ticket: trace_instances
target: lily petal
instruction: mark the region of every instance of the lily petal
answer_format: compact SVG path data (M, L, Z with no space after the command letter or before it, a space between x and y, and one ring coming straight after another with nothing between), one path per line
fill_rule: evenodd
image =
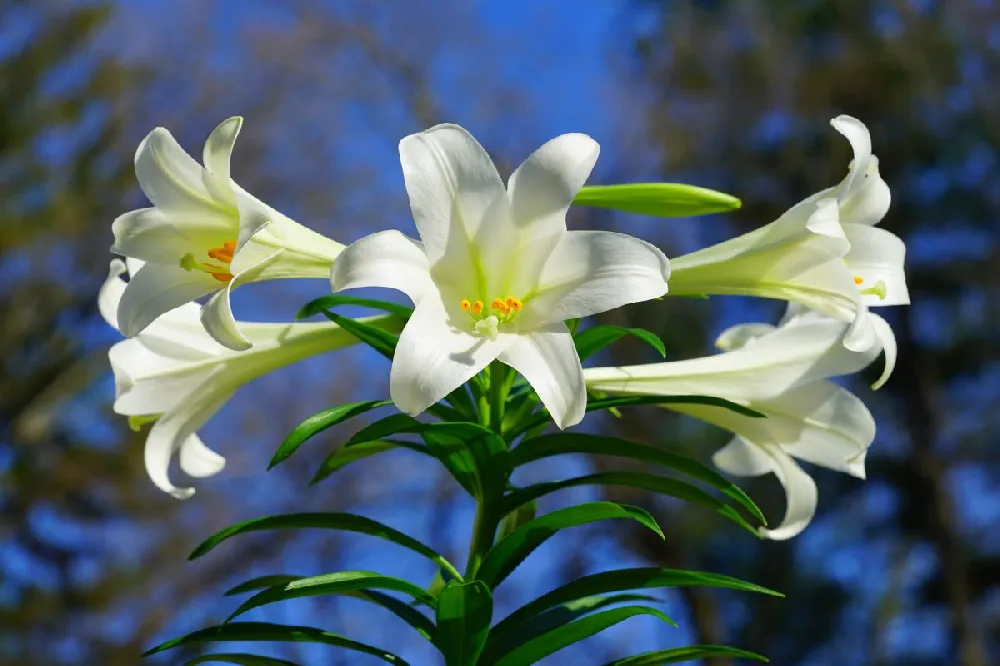
M542 271L536 293L525 299L524 317L526 326L533 327L577 317L584 317L616 308L626 304L640 302L660 297L667 292L667 280L670 275L670 264L662 252L653 245L627 235L600 231L578 231L565 233L553 250Z
M874 390L878 390L884 385L891 375L894 369L897 358L897 343L892 329L888 323L880 316L870 312L869 318L884 354L884 369L882 375L870 386Z
M565 217L568 209L588 178L599 156L600 148L597 142L586 134L564 134L547 142L526 159L514 172L509 180L508 191L512 207L513 218L522 236L522 243L567 231Z
M126 337L133 337L141 332L158 317L183 304L215 291L222 286L220 282L202 271L187 271L179 266L155 263L147 263L137 272L133 274L122 295L117 316L119 328Z
M885 298L875 294L862 294L862 300L870 307L909 304L910 300L906 283L904 267L905 255L905 244L899 237L881 228L856 224L845 224L844 231L851 243L851 249L844 258L851 272L864 280L858 287L863 290L871 287L881 281L885 289Z
M143 191L154 206L188 224L224 232L232 227L233 216L223 203L216 199L205 183L205 170L191 156L187 154L165 128L159 127L149 133L139 145L135 158L136 176Z
M442 124L425 131L405 137L399 144L400 159L412 213L426 253L432 265L444 257L453 236L475 238L497 200L507 196L503 182L487 152L463 127L451 124Z
M450 325L448 313L438 294L430 292L416 304L415 310L400 335L390 372L390 395L397 408L406 413L415 416L443 398L483 369L513 343L516 335L501 332L495 339L476 336Z
M866 126L860 121L848 115L840 115L829 122L839 132L849 140L854 154L854 160L848 177L843 185L844 193L851 192L867 174L872 155L872 150L870 134Z
M799 534L808 526L815 514L818 501L818 494L815 482L791 457L779 449L770 449L766 451L774 463L772 471L785 490L786 498L786 510L781 524L774 529L760 528L761 536L773 540L787 540Z
M760 323L749 323L730 327L721 333L716 339L714 343L715 347L723 351L733 351L742 348L748 343L752 341L776 330L776 327L770 324Z
M117 313L118 307L127 284L120 276L127 273L127 267L123 260L115 258L110 261L109 274L99 291L98 300L98 309L105 321L118 331Z
M369 235L348 246L335 260L331 276L332 287L335 291L365 287L383 287L397 290L407 295L414 304L418 303L424 295L435 289L430 273L428 260L420 243L395 230L390 230Z
M734 437L728 444L713 454L712 461L718 468L727 473L737 476L749 477L760 476L771 472L773 468L773 461L760 448L749 443L740 437Z
M225 120L214 129L207 139L203 149L203 161L206 169L223 181L230 181L230 164L232 152L243 123L243 117L235 116Z
M145 261L174 264L196 244L206 247L220 246L226 239L225 234L216 231L193 228L186 229L177 223L176 219L167 220L158 208L145 208L128 212L116 218L112 224L112 230L115 240L110 252L124 256L139 258Z
M195 478L204 478L212 476L222 471L225 466L225 458L206 446L197 434L191 434L182 444L180 448L180 468L188 475Z
M202 325L212 338L222 345L235 351L245 351L253 345L240 330L231 309L230 299L231 291L239 285L254 282L267 270L268 266L276 262L285 251L279 250L263 258L236 275L210 298L202 308L200 317Z
M546 330L541 330L518 336L517 340L499 355L499 360L514 368L526 379L535 391L559 428L564 429L580 422L585 414L587 399L586 387L580 360L570 333L564 324L560 323Z
M208 377L199 389L189 394L170 412L165 414L157 420L149 432L145 447L145 464L148 475L157 487L178 499L186 499L192 496L195 491L192 487L180 488L173 485L169 478L168 470L173 455L186 445L189 439L231 396L234 391L230 390L219 392L217 387L212 386L214 377ZM224 369L218 367L215 374Z

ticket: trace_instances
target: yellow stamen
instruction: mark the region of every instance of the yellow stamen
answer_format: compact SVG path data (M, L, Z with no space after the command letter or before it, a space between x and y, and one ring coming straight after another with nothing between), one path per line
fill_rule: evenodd
M236 249L236 241L225 241L221 247L209 249L206 254L209 258L222 265L198 261L192 253L184 254L179 263L181 267L188 271L197 270L207 273L216 280L223 283L227 283L234 279L233 275L228 269Z
M491 309L502 312L505 305L505 301L499 298L495 298L491 305Z
M510 310L516 313L521 311L523 304L521 300L515 297L508 297L506 300L506 304Z
M482 313L484 305L482 301L477 300L472 303L471 307L473 315L478 315Z
M857 285L861 285L864 281L863 277L858 276L854 275L856 276L853 276L854 283Z
M471 311L472 303L467 299L463 299L460 303L460 307L463 311L467 312Z

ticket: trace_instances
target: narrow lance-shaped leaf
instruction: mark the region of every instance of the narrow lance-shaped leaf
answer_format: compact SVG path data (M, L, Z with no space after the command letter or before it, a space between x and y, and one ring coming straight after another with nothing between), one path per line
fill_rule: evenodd
M435 630L433 622L410 604L385 594L372 590L360 590L351 592L344 592L343 595L357 598L381 606L409 624L425 638L431 638ZM307 577L294 575L280 574L262 576L248 580L228 590L223 594L230 596L283 585Z
M666 357L666 350L663 342L657 335L645 329L639 328L631 328L609 325L599 325L581 331L574 336L574 342L581 360L585 360L625 336L630 335L639 339L657 351L661 357Z
M349 419L382 406L391 404L391 400L374 400L348 403L329 408L310 416L294 428L274 454L269 464L269 470L289 457L306 441L320 432Z
M402 592L430 607L436 607L436 599L422 588L406 580L366 571L340 571L337 572L304 578L263 590L244 602L230 616L228 621L254 608L286 600L303 597L350 593L361 590L380 589Z
M299 642L318 643L345 648L350 650L375 656L388 663L400 666L408 666L408 663L399 657L382 649L351 640L339 635L311 627L282 625L259 622L236 622L209 627L163 643L145 652L142 656L145 657L177 647L214 642Z
M417 540L376 520L348 513L301 513L251 519L229 527L208 538L193 551L188 559L194 559L202 556L212 550L224 541L234 536L245 533L278 529L301 529L305 528L341 530L366 534L386 540L409 549L427 558L452 572L455 577L461 579L456 569L448 560L428 546Z
M595 454L612 456L656 464L692 477L717 489L738 502L766 526L766 521L760 509L739 487L711 468L691 458L661 448L608 436L570 433L553 433L526 440L512 451L511 459L515 468L519 466L545 458L566 454Z
M649 595L633 594L619 594L617 595L597 595L578 599L561 604L540 614L528 621L519 625L516 635L510 635L507 642L498 646L495 653L485 652L483 659L488 660L508 652L537 636L541 635L584 616L607 607L633 602L662 602L657 598Z
M769 662L767 658L758 654L734 648L717 645L694 645L683 647L653 651L609 662L604 666L661 666L670 664L687 663L695 660L716 657L732 657L755 660L761 662Z
M560 509L526 522L500 541L487 553L477 572L477 578L495 588L525 559L539 546L562 529L605 520L618 519L631 519L651 530L663 539L664 535L653 517L643 509L611 502L592 502Z
M471 666L477 663L478 658L487 640L493 609L493 601L489 587L480 580L465 583L449 582L440 593L438 598L437 619L437 644L445 659L446 666Z
M209 654L200 656L186 662L184 666L196 666L201 664L216 663L222 663L235 664L239 666L300 666L299 664L287 660L257 655L242 653L219 653L215 654Z
M655 617L676 628L676 623L658 609L642 606L627 606L597 613L555 628L548 632L527 641L518 647L508 651L504 650L496 661L487 661L485 666L492 664L496 666L520 666L526 664L532 664L579 641L594 635L629 618L642 615Z
M583 187L574 200L574 204L636 213L661 217L687 217L728 211L738 209L741 205L740 200L730 195L705 188L677 183L633 183L612 185Z
M490 643L503 643L519 630L519 626L543 612L560 604L584 597L632 590L682 586L697 586L726 588L735 590L760 593L779 597L784 595L758 585L723 575L697 571L679 570L654 567L644 567L603 572L582 577L547 593L516 610L495 626L491 632Z
M593 485L607 485L639 488L674 497L709 508L739 525L752 534L759 537L758 532L732 507L726 504L716 497L691 484L672 478L637 472L605 472L552 482L543 482L520 488L508 494L504 499L503 510L509 512L521 504L566 488Z
M425 454L431 455L423 444L400 440L392 439L390 440L364 442L337 447L332 453L325 458L310 480L309 484L314 485L354 462L391 450L403 448Z
M328 294L328 295L315 299L303 306L297 314L295 319L303 319L343 305L352 305L380 310L397 316L404 320L408 319L413 314L413 308L403 305L382 300L336 294Z
M499 435L477 424L469 423L437 423L428 425L419 432L431 453L441 461L462 487L474 497L481 500L487 497L499 497L505 489L510 470L509 451L505 442Z
M695 404L725 408L744 416L755 417L765 417L762 413L726 399L712 396L703 396L685 395L683 396L618 396L607 398L589 399L586 409L587 412L634 406L674 404ZM511 428L507 435L508 439L512 439L534 428L547 425L552 419L546 412L540 412L524 420L517 426Z
M399 338L396 334L384 330L329 311L324 311L323 314L329 319L390 360L394 357L395 348Z

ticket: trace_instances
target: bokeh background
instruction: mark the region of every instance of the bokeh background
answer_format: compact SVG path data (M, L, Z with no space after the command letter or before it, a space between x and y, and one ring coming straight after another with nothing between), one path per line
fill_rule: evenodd
M878 395L866 388L876 369L848 381L871 408L880 426L864 481L816 469L821 509L810 530L791 542L758 542L706 510L676 506L638 493L615 496L648 507L668 532L665 544L620 525L577 528L546 544L503 587L498 603L505 610L582 573L642 562L726 572L787 592L786 600L691 589L662 595L680 630L638 617L549 660L547 664L597 664L633 652L696 642L724 642L770 655L778 666L986 666L1000 662L1000 245L1000 6L985 0L760 0L400 2L280 0L79 2L67 0L0 0L0 665L134 666L152 643L224 618L234 605L221 591L255 574L370 569L430 582L429 565L376 540L310 533L242 537L193 564L185 556L207 534L237 520L276 512L345 508L387 521L461 559L471 524L471 507L441 471L404 452L359 463L312 488L305 485L322 457L358 423L313 440L285 465L265 474L271 452L295 422L333 402L385 396L387 365L361 347L269 375L244 389L201 433L229 462L186 503L155 491L142 468L142 441L110 408L112 387L105 351L117 338L96 313L95 293L106 273L113 218L144 203L131 170L134 147L151 127L166 125L195 156L211 128L230 114L246 116L232 170L240 184L291 216L344 243L386 226L413 232L395 151L400 137L446 119L469 127L507 172L534 148L562 131L589 132L604 147L592 184L666 179L716 187L741 197L743 210L723 216L670 220L576 210L571 225L620 229L656 242L672 257L770 221L797 200L840 180L850 149L827 122L841 112L866 121L894 200L884 226L906 239L912 306L888 313L902 347L896 375ZM780 304L716 298L667 300L608 313L604 321L645 326L662 335L673 360L709 353L713 335L734 322L775 320ZM416 664L437 663L406 626L354 600L310 600L275 605L247 619L313 623L392 650ZM649 407L590 424L707 459L727 434ZM281 321L328 287L319 281L247 286L236 293L234 308L243 320ZM365 658L294 646L276 646L266 651L308 664L366 664ZM775 520L783 511L783 494L770 475L743 484ZM552 479L611 464L606 460L579 458L529 472ZM648 349L622 340L599 363L653 360ZM175 664L196 653L170 653L148 663Z

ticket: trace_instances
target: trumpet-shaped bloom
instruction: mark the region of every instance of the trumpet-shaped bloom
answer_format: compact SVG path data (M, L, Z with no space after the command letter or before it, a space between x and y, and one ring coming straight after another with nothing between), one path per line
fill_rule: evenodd
M135 337L114 344L109 354L116 386L115 412L128 416L134 425L154 421L145 445L145 461L147 472L156 486L180 499L191 497L194 489L174 487L168 476L168 468L173 454L178 453L182 470L192 477L206 477L218 473L224 466L224 459L205 445L195 432L244 384L268 372L311 356L357 343L356 338L332 323L265 324L261 323L241 323L244 333L253 343L253 349L245 352L235 352L220 345L206 333L199 320L199 308L193 303L188 303L164 313ZM124 262L116 259L111 262L111 270L99 296L100 311L109 324L116 326L118 309L129 287L121 277L125 270ZM139 275L146 268L133 259L129 264Z
M156 128L141 141L135 156L136 173L140 186L154 207L131 211L117 218L112 227L115 239L112 252L143 261L145 266L129 282L116 315L119 328L128 338L139 334L159 316L203 296L211 295L201 312L201 322L213 338L230 349L243 350L251 347L251 340L236 323L229 302L230 291L241 284L270 279L300 277L325 277L343 246L296 223L244 191L230 177L230 156L243 120L234 116L220 124L205 142L203 167L187 154L165 128Z
M585 413L586 393L579 357L564 321L661 296L667 291L668 260L657 248L627 235L597 231L567 231L565 217L569 205L588 177L599 154L599 145L584 134L566 134L546 143L519 166L505 186L488 154L468 132L455 125L440 125L401 140L400 153L405 182L420 239L419 243L396 231L377 232L350 245L336 260L331 276L334 290L373 286L402 290L413 302L416 310L400 336L390 374L390 395L399 409L413 415L426 409L497 359L519 371L530 383L561 428L577 423Z
M813 313L804 313L788 320L779 329L762 323L739 326L725 331L715 343L726 352L714 356L678 362L614 368L595 368L584 370L588 389L620 395L708 395L727 399L763 413L765 418L748 417L723 408L700 405L664 405L673 410L688 414L732 432L736 437L712 457L716 465L730 474L748 476L774 473L786 490L787 504L784 519L776 529L761 529L762 535L772 539L787 539L801 532L814 516L818 495L813 479L797 465L797 459L864 478L864 457L875 435L875 422L860 399L825 378L857 371L875 359L877 348L863 353L848 351L841 342L848 325Z
M800 202L771 224L720 244L672 260L671 292L676 295L695 294L739 294L781 299L800 304L852 324L844 343L856 352L874 347L886 350L886 368L874 387L880 387L891 373L896 353L896 342L886 321L868 311L869 307L909 303L903 265L906 248L900 238L875 226L887 212L891 198L888 187L878 172L878 159L872 154L869 133L861 122L848 116L839 116L830 123L850 141L855 157L845 180Z

